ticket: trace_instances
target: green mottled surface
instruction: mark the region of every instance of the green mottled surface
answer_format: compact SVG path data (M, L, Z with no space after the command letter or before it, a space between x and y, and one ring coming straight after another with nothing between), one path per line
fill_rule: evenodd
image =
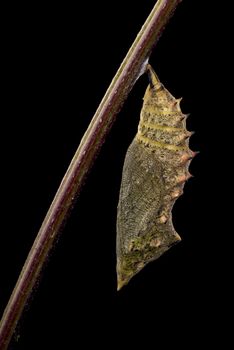
M170 196L167 197L168 192L165 188L165 180L163 176L165 172L164 165L158 160L156 155L143 146L135 139L127 151L124 167L118 208L117 227L117 270L120 284L126 284L131 277L144 267L146 263L157 258L173 244L180 240L179 236L175 231L172 224L170 211L173 204ZM161 219L164 215L168 219L165 221Z

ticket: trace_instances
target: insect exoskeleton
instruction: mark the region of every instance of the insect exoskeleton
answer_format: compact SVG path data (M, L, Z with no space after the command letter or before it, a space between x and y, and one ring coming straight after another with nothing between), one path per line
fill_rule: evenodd
M137 133L128 150L124 162L118 207L117 220L117 262L118 290L124 285L149 262L156 259L181 239L173 227L171 211L175 201L183 192L184 183L191 177L188 170L190 162L196 153L189 150L189 138L191 134L186 128L186 116L181 112L180 103L181 99L175 99L161 83L152 68L148 64L149 85L146 90Z

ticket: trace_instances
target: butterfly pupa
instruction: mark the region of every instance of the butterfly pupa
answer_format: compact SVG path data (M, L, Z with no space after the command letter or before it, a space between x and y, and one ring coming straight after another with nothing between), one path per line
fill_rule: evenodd
M158 258L173 245L180 241L180 237L173 227L171 211L175 201L183 192L184 183L191 177L188 170L189 164L195 153L189 149L189 137L191 133L186 130L186 116L180 110L180 99L175 99L159 80L152 68L148 64L149 85L146 90L137 133L127 151L124 163L122 177L117 214L117 268L118 290L125 284L148 263Z

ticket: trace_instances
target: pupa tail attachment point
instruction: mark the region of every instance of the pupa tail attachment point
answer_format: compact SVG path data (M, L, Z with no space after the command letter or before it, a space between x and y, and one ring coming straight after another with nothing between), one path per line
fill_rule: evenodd
M162 85L156 73L153 69L150 64L147 64L147 70L149 81L150 87L156 89L156 90L161 88Z

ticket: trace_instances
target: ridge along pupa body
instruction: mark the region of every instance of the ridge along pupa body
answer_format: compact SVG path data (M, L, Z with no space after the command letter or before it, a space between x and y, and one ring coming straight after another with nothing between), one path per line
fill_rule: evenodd
M188 170L191 159L197 154L189 149L189 137L193 134L186 130L186 116L180 111L180 99L175 99L161 83L149 64L147 67L150 83L146 90L137 133L127 151L124 163L117 214L117 268L118 290L125 284L148 263L158 258L173 245L180 241L180 237L173 227L171 211L175 201L183 192L184 184L191 176Z

